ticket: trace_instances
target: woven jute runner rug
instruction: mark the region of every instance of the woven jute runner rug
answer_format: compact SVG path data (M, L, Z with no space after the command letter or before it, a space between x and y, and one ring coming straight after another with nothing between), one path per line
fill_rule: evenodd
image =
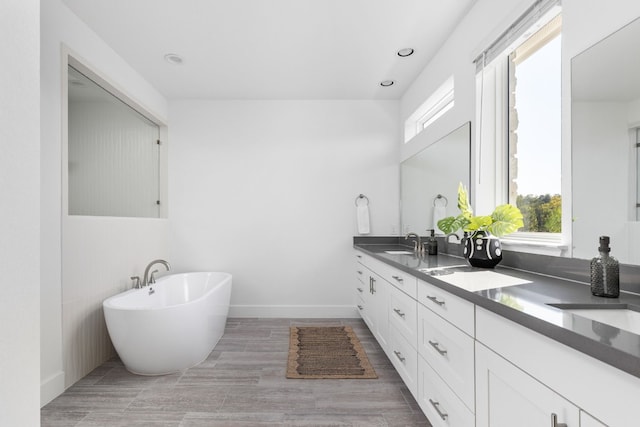
M330 327L291 327L287 372L286 377L298 379L368 379L377 378L377 375L372 367L360 342L350 326L332 326Z

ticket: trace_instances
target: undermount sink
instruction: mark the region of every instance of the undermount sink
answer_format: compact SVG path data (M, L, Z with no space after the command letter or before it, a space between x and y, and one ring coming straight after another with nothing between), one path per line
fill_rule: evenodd
M504 274L491 270L473 267L465 264L463 265L456 265L417 269L418 271L437 278L437 279L466 290L472 292L531 283L530 281Z
M554 307L559 308L566 312L605 324L613 327L640 335L640 306L636 306L625 304L548 304Z
M385 253L393 255L413 255L414 253L414 252L406 250L387 250L389 251L384 251Z

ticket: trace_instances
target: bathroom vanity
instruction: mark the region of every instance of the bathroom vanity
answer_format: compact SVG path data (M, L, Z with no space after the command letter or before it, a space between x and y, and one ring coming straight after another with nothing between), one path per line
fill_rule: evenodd
M397 244L371 244L355 243L356 268L355 295L360 313L433 426L583 426L632 426L640 423L635 401L640 395L640 335L633 326L613 325L591 313L612 308L625 312L623 308L640 306L640 295L624 293L617 300L592 297L588 284L507 268L488 270L465 267L465 259L444 254L436 256L419 256Z

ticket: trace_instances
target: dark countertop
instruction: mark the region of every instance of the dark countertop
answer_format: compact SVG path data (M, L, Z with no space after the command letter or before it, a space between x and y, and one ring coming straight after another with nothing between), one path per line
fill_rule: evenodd
M356 242L353 247L391 266L411 274L420 279L559 342L630 374L640 378L640 335L636 334L571 313L549 304L575 304L577 308L588 308L593 305L609 305L613 308L629 307L640 311L640 295L621 291L620 298L605 298L592 296L588 283L554 277L500 266L496 267L495 272L529 281L531 283L479 291L471 292L419 271L417 269L466 264L465 258L445 254L417 256L413 254L386 254L387 250L411 250L411 248L392 243L374 244L360 243Z

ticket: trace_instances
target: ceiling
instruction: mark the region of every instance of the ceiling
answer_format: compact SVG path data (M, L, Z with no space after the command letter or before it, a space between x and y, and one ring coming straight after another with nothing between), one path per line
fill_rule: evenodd
M476 0L170 0L62 0L66 5L113 48L124 59L167 98L263 99L399 99ZM163 59L166 53L175 53L183 58L183 65L170 64ZM404 59L395 53L406 46L415 49L415 53ZM380 87L380 81L394 79L395 84L386 88Z

